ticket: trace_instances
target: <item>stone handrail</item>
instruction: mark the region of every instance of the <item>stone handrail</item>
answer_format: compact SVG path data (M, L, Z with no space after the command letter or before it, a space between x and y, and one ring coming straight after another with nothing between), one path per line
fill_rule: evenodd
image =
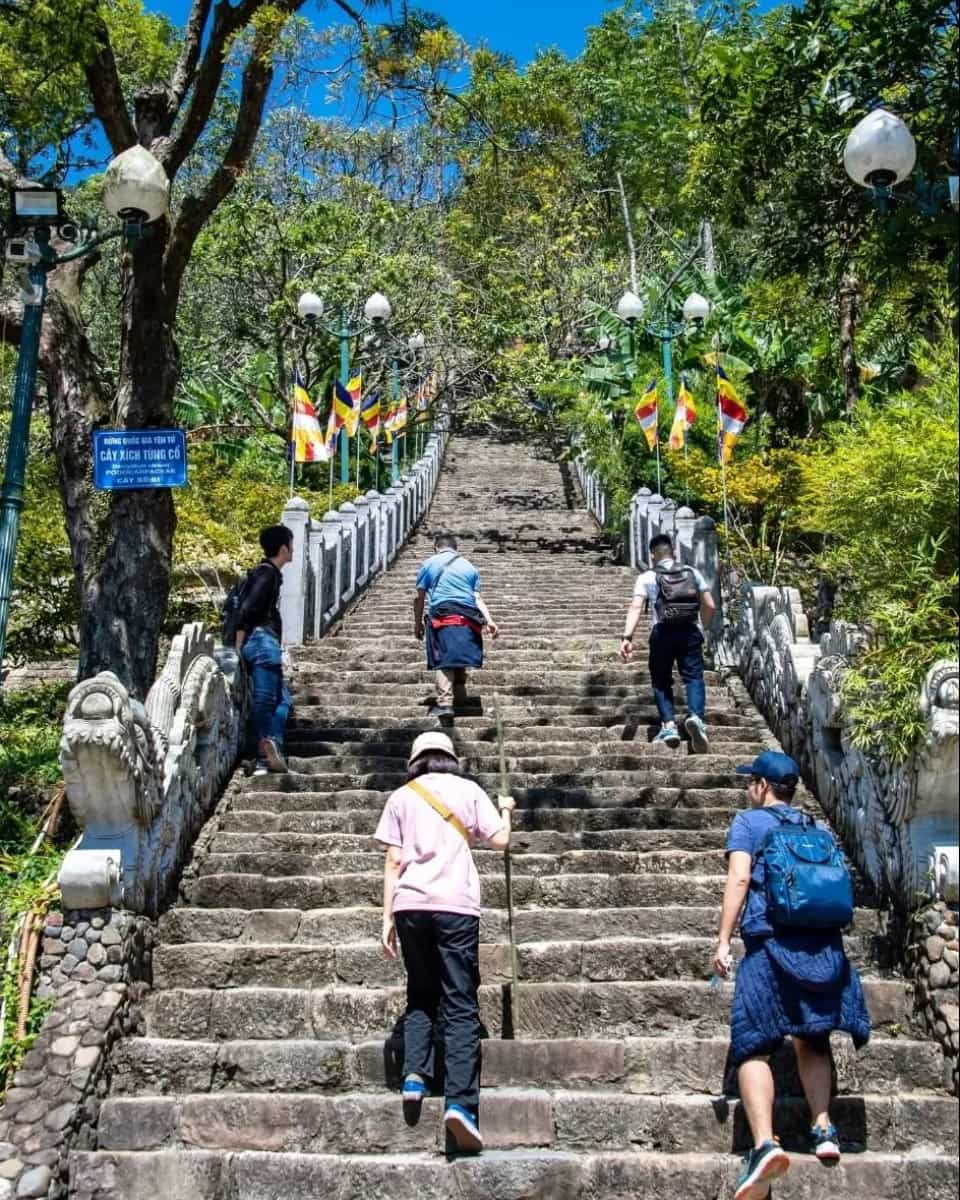
M429 508L436 486L449 435L445 419L440 417L440 427L429 436L422 456L401 479L384 493L373 491L328 513L319 521L310 518L308 502L293 496L283 510L282 522L294 532L293 559L284 569L281 609L285 644L294 646L322 636L361 592L388 567Z
M714 626L718 664L736 670L782 745L800 764L805 776L863 874L905 914L929 899L959 901L960 783L958 776L958 725L960 721L960 664L953 660L932 664L918 703L928 725L923 743L909 761L899 766L878 761L853 746L853 729L841 698L843 676L866 643L865 634L855 626L835 621L818 643L811 636L797 589L746 584L721 607L721 570L715 522L642 487L632 498L626 549L630 566L646 566L650 539L661 532L673 537L682 563L698 567L714 590L720 616ZM575 466L588 510L603 525L610 508L599 477L580 458Z

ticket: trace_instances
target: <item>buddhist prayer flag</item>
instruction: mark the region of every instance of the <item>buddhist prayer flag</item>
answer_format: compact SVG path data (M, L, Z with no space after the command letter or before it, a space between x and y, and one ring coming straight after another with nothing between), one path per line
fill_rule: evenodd
M674 420L669 439L669 446L671 450L679 450L685 448L688 429L696 422L697 414L694 399L689 389L685 373L681 374L679 392Z
M747 411L736 390L723 368L718 363L716 376L717 380L717 396L719 431L719 451L720 461L725 464L730 462L737 441L748 419Z
M293 407L291 423L291 441L293 449L293 461L297 463L324 462L330 458L315 408L304 386L302 377L298 371L295 378L293 397Z
M363 400L361 408L361 419L368 432L375 443L379 434L381 409L379 393L372 393Z
M406 428L408 417L408 402L406 397L401 397L397 402L394 414L392 426L392 432L396 435L401 434Z
M334 405L341 424L346 430L348 437L356 436L360 418L361 404L362 381L360 376L356 376L349 381L345 387L340 381L335 381L335 394Z
M419 424L427 421L427 411L430 405L433 377L431 376L421 382L417 390L415 404L415 423Z
M635 416L642 428L648 443L649 448L653 450L658 443L658 387L657 380L653 379L648 386L635 409Z

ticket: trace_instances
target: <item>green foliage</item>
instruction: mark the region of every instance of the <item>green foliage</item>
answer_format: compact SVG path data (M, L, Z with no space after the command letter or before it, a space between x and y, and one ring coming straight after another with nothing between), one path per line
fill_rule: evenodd
M804 524L827 539L820 564L840 583L839 614L869 624L873 644L848 678L847 690L857 743L902 760L923 728L916 705L920 686L931 663L939 657L956 655L958 628L958 523L960 519L960 487L957 470L958 416L957 341L946 331L940 342L917 353L920 385L881 408L862 407L850 425L834 432L829 443L807 461L804 488Z

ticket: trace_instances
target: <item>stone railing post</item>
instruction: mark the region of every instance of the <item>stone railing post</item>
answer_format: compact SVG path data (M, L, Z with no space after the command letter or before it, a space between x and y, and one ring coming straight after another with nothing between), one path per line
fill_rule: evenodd
M655 536L661 532L661 511L665 502L663 497L658 493L652 493L647 500L646 529L646 536L645 543L642 548L642 561L645 565L650 563L649 543Z
M667 497L660 509L660 533L674 540L676 533L676 515L678 507L675 501Z
M357 510L354 504L349 501L340 506L339 512L344 543L341 562L342 572L342 590L341 607L350 602L357 591Z
M381 572L383 559L382 544L382 524L381 511L383 498L381 493L371 489L365 496L369 506L368 565L369 576L371 580Z
M283 569L283 584L280 595L280 610L283 627L283 640L285 645L301 645L305 638L311 594L311 574L308 547L310 525L309 506L301 497L290 497L283 510L282 523L292 530L294 536L293 557Z
M710 516L703 516L695 519L693 526L693 554L691 565L697 568L710 586L716 607L713 629L718 636L723 628L723 617L719 542L716 524Z
M369 577L369 553L368 549L369 529L369 502L364 495L355 499L352 503L356 515L355 584L356 590L361 590L365 587Z
M403 515L402 494L402 486L398 482L391 485L386 494L387 504L388 546L388 562L392 562L396 557L402 542L402 519Z
M320 637L323 626L324 552L323 530L320 522L312 521L310 527L308 553L311 568L313 597L312 618L305 633L315 639Z
M688 506L681 506L674 513L674 538L677 560L686 565L693 565L696 514Z
M335 511L327 511L321 523L323 550L322 629L325 631L335 619L343 607L343 584L344 572L343 561L345 550L342 522L339 513Z

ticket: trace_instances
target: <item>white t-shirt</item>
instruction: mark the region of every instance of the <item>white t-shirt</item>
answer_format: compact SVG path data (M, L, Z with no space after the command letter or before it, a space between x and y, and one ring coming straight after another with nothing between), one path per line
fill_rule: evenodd
M657 573L652 569L640 574L636 582L634 590L634 598L649 601L650 627L651 633L659 621L656 606L658 592ZM696 568L689 567L693 573L696 587L701 595L712 590L702 575ZM669 570L683 566L672 559L663 559L659 565L665 569Z

